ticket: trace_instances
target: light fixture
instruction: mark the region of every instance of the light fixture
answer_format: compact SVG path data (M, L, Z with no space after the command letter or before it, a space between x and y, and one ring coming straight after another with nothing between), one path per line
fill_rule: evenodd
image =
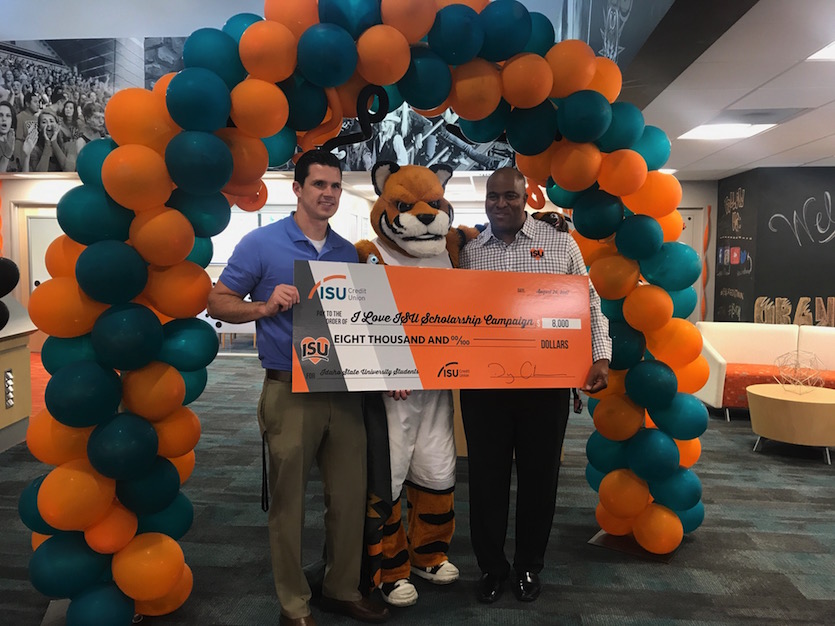
M679 170L672 168L662 168L658 170L660 173L672 175L676 173Z
M678 137L678 139L712 140L741 139L751 137L775 126L777 124L756 124L734 123L724 123L720 124L705 124L694 128Z
M835 42L832 42L820 50L816 52L807 58L807 60L818 61L831 61L835 60Z

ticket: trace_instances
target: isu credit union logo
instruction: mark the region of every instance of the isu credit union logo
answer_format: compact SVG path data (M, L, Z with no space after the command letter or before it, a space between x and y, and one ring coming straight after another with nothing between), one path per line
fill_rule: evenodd
M437 375L438 378L457 378L459 375L459 371L458 367L459 363L456 361L452 361L454 362L449 362L441 367L438 372Z
M331 275L323 279L315 284L309 293L308 298L310 301L318 293L320 300L345 300L347 296L347 287L323 286L325 282L338 279L346 279L346 275Z
M315 365L322 361L328 361L331 344L328 338L322 337L316 338L306 337L300 341L301 357L301 361L309 361Z

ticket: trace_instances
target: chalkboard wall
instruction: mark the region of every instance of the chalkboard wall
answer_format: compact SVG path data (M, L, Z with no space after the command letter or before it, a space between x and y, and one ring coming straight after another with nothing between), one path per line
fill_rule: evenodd
M718 321L743 321L763 323L790 323L835 326L835 212L832 205L832 195L835 191L835 168L762 168L720 181L717 232L716 290L714 319Z

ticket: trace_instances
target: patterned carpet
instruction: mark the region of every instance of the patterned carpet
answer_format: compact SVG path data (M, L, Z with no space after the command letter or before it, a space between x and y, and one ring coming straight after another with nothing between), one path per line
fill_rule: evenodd
M537 602L522 605L508 592L495 605L485 606L474 601L478 572L469 547L466 462L460 460L457 496L457 531L451 547L451 559L461 568L462 580L444 588L416 581L421 598L416 606L393 611L392 624L616 625L834 624L835 615L835 470L824 463L821 451L767 442L760 454L751 451L755 438L743 414L729 424L715 416L702 439L705 452L695 468L703 482L707 519L701 528L686 538L669 565L587 544L598 530L593 514L597 495L586 485L584 445L593 427L587 412L570 420L555 521L542 578L545 588ZM167 624L250 626L277 623L279 610L274 592L267 547L266 516L260 510L260 448L254 414L261 378L257 359L221 355L210 368L208 390L191 406L203 420L203 436L197 448L197 469L183 490L195 504L195 524L181 544L195 576L195 590L185 606L170 616L144 619L143 624ZM0 624L39 625L49 602L28 583L29 534L17 517L17 498L29 481L47 470L21 444L0 455L0 526ZM322 548L322 491L315 475L310 488L305 545L305 561L315 561ZM321 624L354 624L349 619L324 614L314 607L314 615Z

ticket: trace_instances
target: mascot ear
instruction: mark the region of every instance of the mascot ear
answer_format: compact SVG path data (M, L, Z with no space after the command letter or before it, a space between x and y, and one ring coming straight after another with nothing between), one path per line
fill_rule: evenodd
M433 164L429 169L435 173L439 180L441 184L444 189L446 184L451 177L453 173L452 168L445 164Z
M380 161L374 165L371 176L374 189L378 196L382 195L386 180L387 180L390 175L398 171L400 167L397 163L388 161Z

